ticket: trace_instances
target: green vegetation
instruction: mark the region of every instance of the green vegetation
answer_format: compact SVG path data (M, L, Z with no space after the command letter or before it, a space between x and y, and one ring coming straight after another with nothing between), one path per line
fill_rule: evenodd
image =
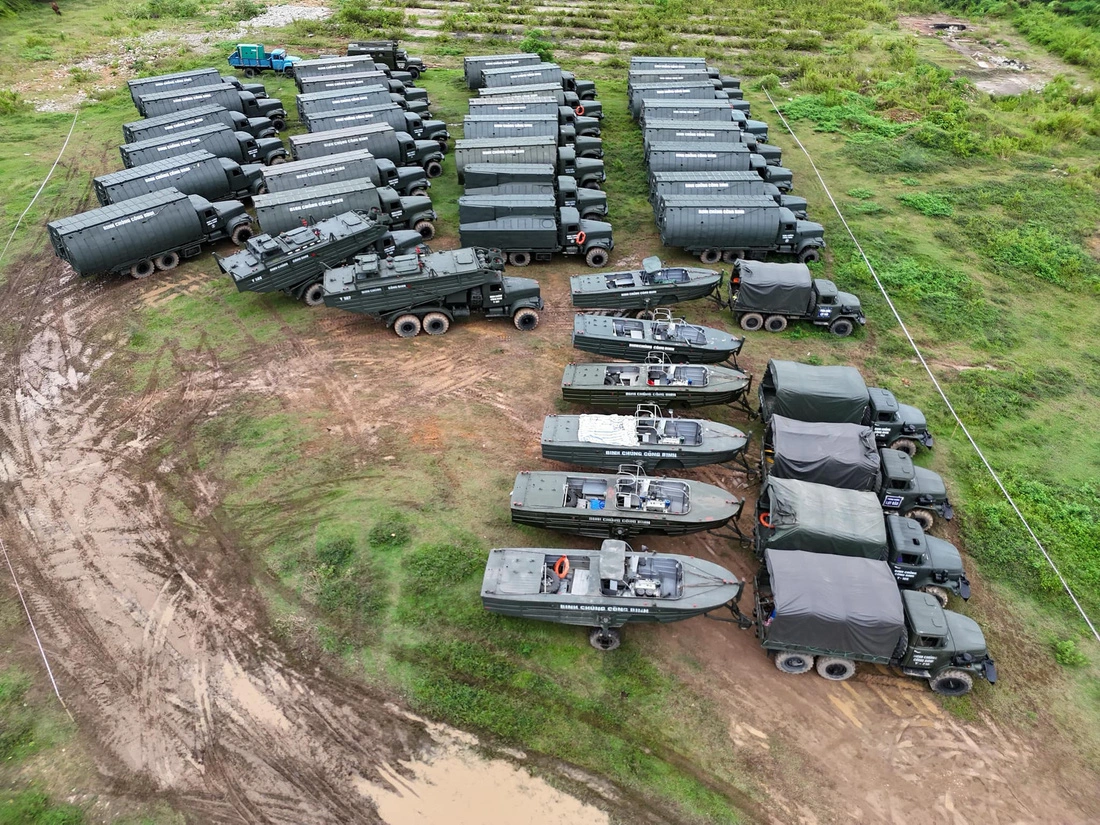
M950 200L941 196L928 193L904 193L897 196L898 201L928 217L951 217L954 211Z
M0 825L82 825L85 820L83 812L80 808L72 805L52 803L46 794L31 789L12 794L0 793Z

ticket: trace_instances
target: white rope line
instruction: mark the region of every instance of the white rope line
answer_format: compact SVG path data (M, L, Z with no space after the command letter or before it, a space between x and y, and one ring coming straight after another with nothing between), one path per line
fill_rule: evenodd
M910 345L950 413L1026 530L1046 560L1095 638L1100 643L1100 634L1066 580L995 471L948 398L908 329L871 263L836 202L809 152L799 139L767 90L762 90L785 127L804 154L842 223L852 240Z
M3 541L0 538L0 549L3 553L18 595L28 619L29 624L43 660L48 675L53 687L56 696L71 720L76 721L60 694L59 689L51 668L45 651L37 631L30 611Z
M59 153L46 177L29 203L24 211L19 217L2 251L0 251L0 261L1 263L16 234L24 218L39 196L55 170L68 144L76 124L79 113L78 109Z

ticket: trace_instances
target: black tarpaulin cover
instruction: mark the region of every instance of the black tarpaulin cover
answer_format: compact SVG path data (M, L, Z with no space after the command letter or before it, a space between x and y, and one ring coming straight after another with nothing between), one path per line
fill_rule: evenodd
M775 414L768 423L771 433L770 444L774 453L765 459L770 460L769 475L778 478L796 479L852 490L877 490L880 476L880 458L872 428L855 424L817 423L799 421Z

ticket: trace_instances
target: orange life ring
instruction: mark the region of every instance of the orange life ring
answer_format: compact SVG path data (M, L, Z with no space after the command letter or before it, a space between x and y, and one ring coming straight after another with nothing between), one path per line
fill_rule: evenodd
M567 556L563 555L556 562L553 569L556 575L560 578L564 578L568 575L570 567Z
M583 116L585 113L585 107L581 104L575 107L575 113L579 116Z
M586 240L586 233L582 230L577 233L575 237L575 241L577 245L583 245Z
M770 511L762 511L759 517L759 521L760 525L766 528L771 528L772 524L770 518Z

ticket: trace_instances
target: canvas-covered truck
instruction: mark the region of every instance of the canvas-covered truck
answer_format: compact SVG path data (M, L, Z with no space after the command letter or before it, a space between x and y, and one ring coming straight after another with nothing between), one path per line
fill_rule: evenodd
M82 276L126 272L136 279L147 278L155 272L175 269L181 259L198 255L204 243L212 243L228 238L240 245L252 236L252 220L238 200L213 203L197 195L188 195L170 188L50 222L46 228L55 253Z
M501 68L513 69L523 66L531 66L540 64L542 60L537 54L529 53L514 53L497 55L480 55L464 57L463 61L464 77L467 87L472 90L481 88L485 85L483 71Z
M773 414L808 422L849 423L872 427L878 445L915 455L918 442L931 449L934 440L927 428L926 418L918 408L898 403L892 392L881 388L869 388L857 368L848 366L816 366L772 358L768 363L759 388L759 415L766 424Z
M402 195L422 196L427 194L431 184L421 167L396 167L391 160L375 158L368 150L360 149L353 151L321 156L269 167L263 170L264 182L267 192L272 193L366 178L375 186L392 188Z
M483 69L481 73L486 88L510 88L541 84L557 84L565 91L575 93L583 100L593 100L596 96L595 84L591 81L577 79L571 72L563 71L559 65L551 63L540 63L515 67L502 67Z
M434 220L437 216L428 197L402 197L389 187L377 187L366 178L319 185L307 188L255 196L254 201L256 216L262 230L268 234L274 235L298 226L307 225L350 211L367 213L380 223L392 229L415 229L424 240L430 240L435 234Z
M228 158L242 164L260 162L268 165L283 163L288 154L281 141L274 137L257 139L244 132L236 132L223 125L212 125L172 135L167 135L120 146L119 150L124 165L128 168L200 150L204 150L218 157Z
M185 194L195 194L212 201L250 197L257 194L264 185L261 164L239 164L231 159L216 157L204 149L96 177L93 181L93 187L100 204L104 206L170 188L174 188Z
M341 110L389 104L394 104L408 111L428 117L428 105L425 99L407 99L403 95L391 92L382 84L371 84L296 95L296 105L300 118L309 129L308 117Z
M567 176L550 176L550 182L540 183L512 183L480 188L469 186L470 179L467 174L466 197L496 198L514 196L545 196L553 198L558 207L572 207L577 209L583 220L597 220L608 215L607 193L600 191L578 187L574 178Z
M576 208L559 208L557 215L537 217L516 216L493 220L460 224L460 241L463 246L482 246L501 249L507 255L509 263L515 266L525 266L534 261L550 261L555 253L582 255L589 266L600 267L607 265L614 245L611 225L603 222L582 220Z
M428 69L421 58L409 55L405 49L401 48L397 40L358 40L349 42L347 52L348 56L368 56L377 63L385 66L394 71L408 72L414 80L420 77Z
M851 334L857 325L865 325L865 318L859 299L854 295L839 291L833 281L813 278L806 264L783 264L741 260L734 262L727 288L727 305L743 330L765 329L771 332L782 332L791 320L807 321L828 328L832 334L843 337Z
M483 88L479 90L479 99L502 98L531 95L550 96L557 100L560 106L567 106L573 109L577 115L603 119L603 113L602 102L594 100L581 100L577 93L564 90L561 86L553 83L534 83L529 85L517 86L505 86L493 88Z
M237 90L223 83L170 92L163 92L144 95L140 98L139 110L145 117L154 117L173 113L181 110L212 105L220 105L228 109L239 112L248 117L265 117L270 119L276 131L283 131L287 124L287 113L280 100L275 98L259 98L250 92Z
M800 262L817 261L825 244L822 225L797 219L791 211L780 206L767 196L720 196L664 195L657 217L657 223L662 243L667 246L683 248L706 264L712 264L722 259L729 261L748 256L775 253L795 256Z
M655 207L663 196L670 195L736 196L747 195L765 195L774 199L776 203L788 209L799 219L806 219L808 204L804 198L781 193L778 187L766 181L756 172L752 170L740 172L657 172L650 175L650 198Z
M249 118L242 114L219 105L210 105L183 110L157 117L130 122L123 125L123 139L125 143L133 143L158 137L171 135L207 126L223 125L235 131L246 132L256 138L274 137L276 133L269 117Z
M693 143L705 146L717 144L744 144L751 151L763 157L768 165L781 166L782 154L780 147L761 142L752 134L743 130L740 124L732 122L710 122L696 123L673 120L654 120L649 121L643 129L643 142L646 147L654 143Z
M966 616L944 609L931 594L911 590L899 591L887 563L870 559L838 557L793 550L769 550L754 583L754 624L760 643L783 673L800 674L816 668L819 675L831 681L843 681L855 674L858 661L890 666L911 677L927 680L933 692L956 697L971 692L975 678L994 684L998 675L979 625Z
M651 143L645 150L645 163L649 170L651 181L654 174L662 172L692 172L755 171L764 180L775 185L784 194L792 189L793 173L784 167L768 165L766 160L747 146L739 143L701 145L693 142L661 142Z
M227 59L229 64L235 68L241 69L245 77L253 77L267 71L273 71L280 74L293 75L295 64L301 61L300 57L288 55L286 48L267 49L261 44L242 44L237 45Z
M571 125L562 125L556 115L478 116L468 115L463 119L464 137L471 140L520 137L553 137L559 146L569 146L573 148L577 157L592 158L603 158L603 142L599 137L579 136Z
M291 150L296 159L304 159L333 153L364 149L371 152L376 158L384 158L399 166L421 166L428 178L435 178L442 174L443 154L437 142L432 140L415 140L408 133L397 131L385 123L368 123L350 126L340 126L336 118L346 118L355 112L345 112L330 120L324 120L323 125L332 127L304 135L295 135L290 138Z
M134 106L141 110L140 100L143 95L164 92L177 91L217 84L225 84L242 91L249 91L257 97L267 97L266 91L262 84L242 84L237 78L230 76L222 76L216 68L207 68L133 79L127 82Z
M572 147L558 147L553 137L531 137L526 138L504 138L477 140L458 140L455 145L455 159L459 184L465 183L464 167L471 164L526 164L553 165L557 175L573 176L581 187L599 189L606 176L603 160L588 158L578 158Z
M556 99L550 96L526 95L511 95L486 98L472 98L469 102L469 114L474 117L499 116L553 115L558 117L558 124L572 126L576 135L583 136L599 137L601 133L601 126L598 118L587 116L579 116L571 107L559 105Z
M324 299L327 306L365 314L381 321L402 338L414 337L422 331L430 335L445 335L455 319L477 313L490 317L511 318L517 330L529 331L537 327L543 303L538 282L532 279L503 276L504 258L499 250L483 248L463 248L457 250L424 254L413 253L385 260L376 255L358 256L351 265L327 271L324 282Z

